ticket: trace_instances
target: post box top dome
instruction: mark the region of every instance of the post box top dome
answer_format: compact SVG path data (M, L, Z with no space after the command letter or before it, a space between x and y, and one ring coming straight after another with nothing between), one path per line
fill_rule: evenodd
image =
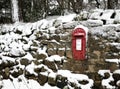
M78 28L79 28L83 29L86 33L87 35L88 31L88 28L82 25L77 25L74 29L74 30Z
M74 29L73 31L80 28L84 30L86 34L86 40L88 40L88 33L89 29L86 27L82 25L77 25Z

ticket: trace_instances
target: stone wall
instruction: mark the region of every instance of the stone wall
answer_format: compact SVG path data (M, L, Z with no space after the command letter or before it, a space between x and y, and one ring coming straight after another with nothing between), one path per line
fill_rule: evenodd
M104 77L102 77L97 73L101 70L110 70L110 72L114 74L112 75L115 79L114 83L110 83L113 85L120 87L120 86L115 84L118 80L119 77L115 77L120 75L113 72L116 71L114 70L120 69L119 61L120 55L120 25L103 25L101 21L97 21L99 22L97 24L95 19L95 21L89 21L91 20L87 21L81 21L83 22L74 21L71 23L62 23L62 24L56 21L54 23L54 27L56 27L56 29L52 28L45 28L40 30L32 29L32 32L25 34L23 30L23 33L22 30L17 28L12 31L6 32L1 31L1 35L3 36L7 34L7 36L10 36L11 34L16 35L21 35L20 37L10 40L12 45L14 41L23 43L22 46L20 45L22 49L20 52L14 54L9 53L9 50L5 50L5 48L1 48L1 49L0 53L2 53L2 57L0 54L0 69L1 69L0 74L1 75L3 79L8 79L11 75L15 78L23 74L24 74L27 79L33 79L39 82L40 84L41 85L45 85L43 84L47 83L53 86L57 86L60 88L64 87L68 84L64 81L68 80L67 78L61 75L57 74L57 72L61 69L65 70L69 70L73 73L81 74L85 74L89 76L89 78L94 80L94 89L99 88L99 89L103 89L101 85L101 80L104 79L108 78L110 75L106 72ZM72 41L71 33L74 28L75 27L80 24L81 24L87 27L88 27L89 31L88 34L88 38L86 50L86 54L87 58L86 59L82 61L74 60L72 56L72 51L71 47ZM57 54L62 58L64 56L66 57L58 61L55 60L59 57L56 57L56 59L53 58L54 61L50 61L46 59L53 56ZM31 72L27 69L31 68L31 65L35 65L34 66L32 70L36 73L31 74ZM39 49L40 50L44 49L45 47L47 54L43 53L40 53ZM113 63L106 60L118 60L118 63ZM55 76L50 77L50 69L54 74L55 72ZM1 47L7 47L4 43L1 42ZM25 58L26 55L31 57L32 55L33 59ZM70 86L77 87L73 82L72 82ZM30 44L30 46L24 49L24 46L27 46L27 44ZM20 65L24 66L23 70L22 67L20 69ZM84 84L85 83L83 79L82 84ZM10 47L10 44L8 44L8 48ZM4 60L3 56L5 56ZM80 83L82 82L77 81ZM38 66L41 65L43 66ZM77 89L79 88L74 88Z
M67 24L64 24L62 29L57 30L53 33L48 34L50 35L49 38L45 37L43 37L41 44L42 45L46 45L47 49L47 52L49 56L57 54L57 55L64 56L66 57L68 62L65 62L63 66L63 69L68 69L74 72L80 73L91 72L96 72L100 69L111 69L109 70L113 71L119 68L119 66L114 63L111 63L111 66L110 63L106 62L106 59L119 59L120 57L120 48L119 42L120 44L120 37L119 39L120 33L119 25L111 25L97 26L93 27L93 25L88 25L88 21L86 25L89 29L88 38L87 46L86 51L87 49L86 55L87 57L88 58L83 61L75 61L72 57L71 40L72 42L71 34L74 27L70 26L66 28L63 27ZM84 23L80 23L84 25L86 22ZM118 42L118 46L117 44Z
M120 68L120 65L116 63L106 61L106 59L114 60L118 59L119 61L120 55L120 25L102 25L99 23L92 23L88 21L89 22L79 22L79 23L84 25L88 27L89 28L87 45L86 52L87 59L86 59L82 61L74 60L74 58L72 56L71 43L72 45L71 38L71 33L74 28L74 26L72 26L65 28L64 27L65 23L63 26L63 29L59 30L59 34L56 29L56 31L53 36L51 33L49 40L48 40L45 42L44 40L43 45L47 44L46 45L48 49L47 51L49 55L52 55L57 54L61 56L65 56L67 60L62 65L61 69L69 70L73 72L74 73L79 73L86 74L95 81L95 88L98 88L98 86L102 88L100 85L101 85L101 81L102 79L98 73L99 70L109 70L112 72ZM50 41L51 40L55 40L54 42Z

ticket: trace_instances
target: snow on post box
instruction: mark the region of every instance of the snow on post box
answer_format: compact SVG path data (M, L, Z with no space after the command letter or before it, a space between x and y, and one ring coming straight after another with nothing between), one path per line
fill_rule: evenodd
M73 59L80 60L84 60L85 59L86 49L86 33L84 29L82 28L75 28L72 32L72 53Z

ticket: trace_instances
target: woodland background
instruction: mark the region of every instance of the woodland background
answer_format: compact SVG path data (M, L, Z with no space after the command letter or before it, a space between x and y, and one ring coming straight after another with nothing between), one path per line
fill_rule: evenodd
M78 14L82 11L91 11L89 10L97 8L102 9L119 9L120 0L0 0L0 23L11 23L19 21L24 22L34 22L39 20L42 19L46 18L47 16L60 15L64 15L69 13L73 13L73 12Z

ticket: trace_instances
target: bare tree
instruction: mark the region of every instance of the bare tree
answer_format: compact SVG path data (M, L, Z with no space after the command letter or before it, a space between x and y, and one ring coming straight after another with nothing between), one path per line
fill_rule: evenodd
M61 15L65 14L64 13L64 0L57 0L58 3L60 8Z
M99 8L100 4L99 0L95 0L96 2L97 8Z
M12 4L11 2L12 6L11 4L12 8L12 18L13 22L18 22L19 21L19 17L18 6L18 0L11 0Z

